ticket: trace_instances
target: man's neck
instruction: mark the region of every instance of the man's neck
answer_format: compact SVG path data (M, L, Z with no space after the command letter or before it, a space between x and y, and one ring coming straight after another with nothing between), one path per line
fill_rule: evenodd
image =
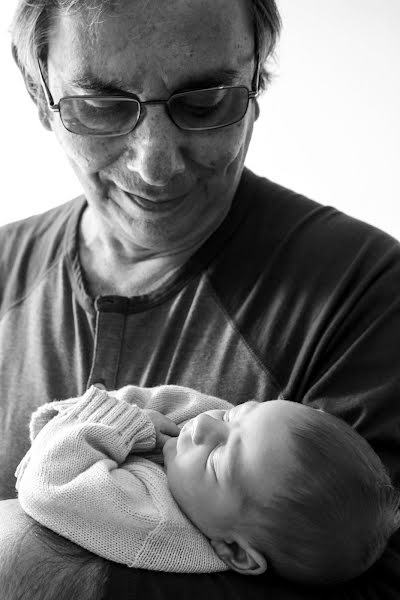
M141 253L133 251L129 252L117 250L107 237L107 232L94 226L89 207L84 212L81 223L79 242L79 256L90 296L107 295L134 296L147 294L158 288L178 270L190 257L195 252L196 248L170 255L161 255Z

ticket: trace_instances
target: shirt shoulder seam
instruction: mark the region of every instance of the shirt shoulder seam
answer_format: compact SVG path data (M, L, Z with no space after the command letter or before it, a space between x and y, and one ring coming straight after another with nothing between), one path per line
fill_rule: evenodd
M272 382L275 387L280 399L285 399L282 391L284 388L279 383L272 370L268 365L264 363L252 347L249 342L246 338L243 333L239 328L221 300L217 292L214 287L210 278L207 272L205 274L210 285L211 290L215 300L220 308L226 316L234 329L240 337L248 350L252 355L255 359L257 363L261 368L270 378Z
M59 265L59 263L64 257L64 255L61 255L58 260L57 260L43 272L42 276L37 280L36 280L34 284L19 297L9 306L5 308L0 317L0 321L12 310L25 301L36 289L42 282L45 277L55 268Z

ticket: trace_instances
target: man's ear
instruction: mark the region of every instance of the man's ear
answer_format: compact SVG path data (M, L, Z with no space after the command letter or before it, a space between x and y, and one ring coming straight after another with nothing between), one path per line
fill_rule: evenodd
M31 98L37 107L40 122L46 129L50 130L52 129L49 118L49 112L46 104L46 100L39 84L36 83L32 77L20 63L16 46L11 43L11 50L13 58L21 73L27 90Z
M255 121L258 120L260 114L260 110L259 103L257 99L254 100L255 108Z
M243 543L234 541L230 542L227 542L223 540L210 540L211 545L216 553L229 567L231 569L242 574L251 575L257 575L261 574L267 570L267 564L266 560L261 553L256 550L251 546Z
M46 106L45 101L43 98L38 98L37 103L38 113L39 119L44 128L50 131L52 130L52 129L49 118L49 112Z

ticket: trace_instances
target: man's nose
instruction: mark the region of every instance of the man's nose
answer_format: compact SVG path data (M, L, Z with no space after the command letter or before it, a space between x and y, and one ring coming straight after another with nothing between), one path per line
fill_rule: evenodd
M227 424L223 421L219 419L216 419L206 414L201 414L194 420L192 434L192 440L194 444L213 443L220 443L225 441L228 434Z
M127 168L138 175L144 182L150 186L167 188L170 182L185 171L185 163L182 154L183 139L185 135L170 119L163 106L151 106L146 109L144 114L136 128L127 137L128 148L127 153Z

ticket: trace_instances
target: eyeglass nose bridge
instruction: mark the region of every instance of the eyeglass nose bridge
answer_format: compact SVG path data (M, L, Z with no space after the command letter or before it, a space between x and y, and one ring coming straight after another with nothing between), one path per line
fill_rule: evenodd
M153 100L141 101L138 97L136 100L139 106L137 119L134 128L135 129L139 123L142 118L143 121L143 117L146 113L147 106L163 105L165 108L167 114L172 122L178 127L179 126L175 121L169 108L169 104L172 97L166 100ZM143 106L145 109L144 111L142 110Z

